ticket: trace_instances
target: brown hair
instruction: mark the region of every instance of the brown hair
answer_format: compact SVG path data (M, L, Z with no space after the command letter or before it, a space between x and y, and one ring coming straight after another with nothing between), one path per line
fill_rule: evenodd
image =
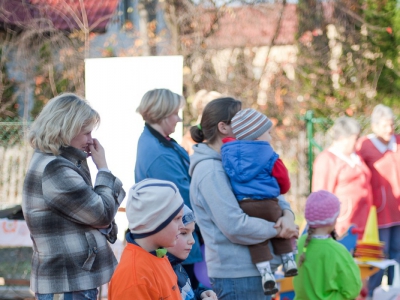
M299 267L303 264L306 259L305 255L306 253L306 249L310 242L312 238L313 233L314 235L315 228L311 228L311 226L308 230L308 235L305 241L304 246L303 252L300 257L299 260Z
M231 97L225 97L213 100L206 105L203 111L201 121L199 125L193 126L190 129L191 136L194 141L198 143L202 142L205 140L212 143L218 136L218 122L225 122L228 126L231 122L231 120L234 116L241 108L241 102Z

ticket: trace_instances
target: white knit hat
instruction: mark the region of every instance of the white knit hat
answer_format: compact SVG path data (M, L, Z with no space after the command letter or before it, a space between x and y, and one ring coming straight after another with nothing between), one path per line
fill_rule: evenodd
M240 111L232 118L231 123L232 132L238 140L255 140L265 132L272 127L272 121L263 114L253 109L245 109Z
M184 205L183 200L178 189L174 183L168 181L153 179L146 179L134 185L129 191L126 207L126 213L129 223L129 229L135 238L143 238L149 236L158 232L165 228L182 209Z

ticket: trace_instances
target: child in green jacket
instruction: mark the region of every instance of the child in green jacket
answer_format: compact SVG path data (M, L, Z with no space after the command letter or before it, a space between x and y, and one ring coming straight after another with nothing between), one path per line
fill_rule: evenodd
M298 246L299 253L297 257L298 269L298 276L294 278L295 300L321 300L326 299L345 300L354 299L358 296L362 286L360 271L352 256L346 248L332 238L332 235L340 209L340 203L337 197L331 193L323 190L321 190L310 194L307 200L305 210L305 217L309 227L308 234L304 235L299 239Z

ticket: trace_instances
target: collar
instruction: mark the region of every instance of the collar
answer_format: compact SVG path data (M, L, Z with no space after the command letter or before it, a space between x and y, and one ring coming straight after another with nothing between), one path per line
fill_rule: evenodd
M388 144L389 145L386 145L379 140L375 134L370 134L367 136L377 149L379 152L383 154L384 153L387 151L397 152L397 145L395 136L393 134L392 136Z
M345 162L352 168L353 168L357 165L361 165L361 161L358 155L355 153L354 152L348 157L343 154L335 149L334 147L331 147L327 150Z
M159 142L165 146L165 147L174 148L173 144L171 143L175 142L176 144L176 141L172 138L168 137L168 140L167 138L163 136L149 124L146 121L145 126L155 138L157 138Z
M179 264L183 262L184 260L181 259L170 253L167 253L167 256L172 266L178 265Z
M159 249L152 251L148 252L151 254L157 257L162 258L167 254L166 249L167 248L159 248ZM139 247L142 247L138 244L137 244L131 232L128 230L125 235L126 239L127 242L135 245ZM159 254L162 253L163 253L163 255Z
M81 150L75 148L71 146L67 146L69 147L61 147L61 152L60 156L64 157L65 158L70 161L77 166L80 167L83 161L85 161L87 157L87 153Z
M312 235L312 238L319 239L327 239L331 237L331 236L330 234L327 234L323 235Z

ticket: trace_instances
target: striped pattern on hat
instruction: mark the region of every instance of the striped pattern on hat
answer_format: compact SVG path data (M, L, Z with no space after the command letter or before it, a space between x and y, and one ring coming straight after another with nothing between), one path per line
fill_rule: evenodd
M231 122L231 126L233 133L238 140L254 140L256 139L272 127L272 121L263 114L253 109L245 109L240 111L233 117Z

